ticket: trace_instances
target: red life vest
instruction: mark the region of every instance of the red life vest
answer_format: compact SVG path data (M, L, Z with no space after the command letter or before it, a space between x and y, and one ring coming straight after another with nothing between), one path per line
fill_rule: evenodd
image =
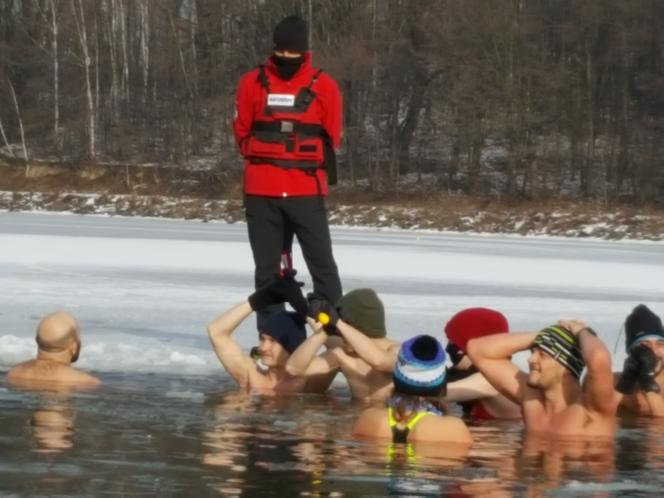
M311 89L323 70L318 70L306 87L301 87L295 95L271 93L269 81L264 66L259 66L257 78L265 92L265 100L261 114L255 117L245 146L243 150L246 158L252 163L261 164L267 163L284 168L296 168L313 171L324 166L326 155L326 145L331 151L330 138L321 124L314 121L318 118L312 111L312 103L317 96Z

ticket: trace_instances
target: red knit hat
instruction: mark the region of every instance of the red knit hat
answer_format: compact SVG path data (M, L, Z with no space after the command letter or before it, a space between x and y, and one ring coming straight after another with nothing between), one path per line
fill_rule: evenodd
M456 313L446 324L444 330L450 343L452 343L466 353L467 342L474 338L480 337L497 333L506 333L509 329L508 321L502 313L491 309L478 307L479 308L469 308Z

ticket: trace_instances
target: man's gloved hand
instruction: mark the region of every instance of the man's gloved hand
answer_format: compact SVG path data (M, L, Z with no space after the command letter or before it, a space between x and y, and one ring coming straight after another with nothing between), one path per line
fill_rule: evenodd
M294 278L298 271L294 270L286 269L276 281L274 289L275 294L283 298L283 302L288 302L302 320L306 319L308 308L308 303L302 292L303 282L298 281Z
M308 306L308 315L318 322L322 324L325 332L329 335L339 335L336 329L336 325L339 319L339 315L334 306L330 304L327 300L313 293L307 294Z
M623 394L628 395L632 394L636 391L639 378L639 361L631 352L630 353L625 360L621 375L615 387L617 391Z
M285 299L278 300L273 291L276 279L274 279L258 289L248 297L249 304L254 311L260 311L273 304L279 304L285 302Z
M660 392L659 385L656 383L655 378L659 361L656 355L648 346L642 344L633 348L629 354L638 360L639 367L638 382L640 389L646 392Z
M301 288L305 283L295 280L296 270L286 270L281 275L277 275L267 284L257 290L248 297L249 303L254 311L259 311L271 305L288 302L303 320L307 312L308 304L302 293Z
M643 344L637 346L630 350L629 354L625 361L622 374L616 385L616 390L624 394L633 394L638 388L645 392L660 392L659 386L655 381L657 370L659 360L650 348Z

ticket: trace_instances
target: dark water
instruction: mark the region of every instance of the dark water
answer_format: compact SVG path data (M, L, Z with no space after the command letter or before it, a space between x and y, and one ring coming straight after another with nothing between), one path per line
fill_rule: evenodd
M105 376L105 388L93 393L38 393L15 390L0 381L0 496L331 496L375 497L387 496L662 496L664 487L664 421L621 419L621 428L614 444L524 440L519 423L472 425L475 442L469 454L441 447L391 448L384 444L353 440L349 429L361 406L351 403L343 386L326 396L298 396L276 399L237 393L226 378L170 377L133 374L129 376Z

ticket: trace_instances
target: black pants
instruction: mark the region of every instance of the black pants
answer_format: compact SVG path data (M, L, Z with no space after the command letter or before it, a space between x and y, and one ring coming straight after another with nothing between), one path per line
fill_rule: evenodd
M289 250L295 234L301 247L304 258L313 281L314 292L333 303L341 297L342 289L337 266L333 256L331 241L325 206L322 198L318 196L310 196L279 198L247 195L245 199L245 211L249 237L255 264L255 286L258 288L268 283L279 271L282 251ZM258 315L257 322L259 330L263 320L273 312L284 307L276 306L262 311Z

